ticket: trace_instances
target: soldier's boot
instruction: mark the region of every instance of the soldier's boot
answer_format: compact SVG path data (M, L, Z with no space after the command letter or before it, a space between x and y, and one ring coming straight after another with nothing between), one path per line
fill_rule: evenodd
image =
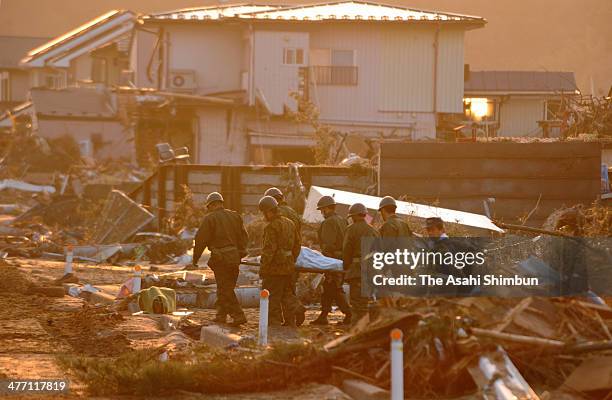
M230 325L235 326L243 325L243 324L247 323L247 320L245 315L243 314L241 315L233 316Z
M300 326L304 323L306 315L305 316L306 310L306 309L303 305L299 304L294 313L295 316L293 320L295 321L295 326Z
M268 325L270 327L278 327L283 326L283 322L279 320L275 319L270 319Z
M350 315L351 313L351 307L347 301L347 300L342 289L340 289L336 296L335 300L341 312L346 315Z
M281 306L282 314L282 326L288 326L288 312L285 305L283 305Z
M217 323L221 323L223 324L227 323L227 314L217 314L215 318L214 317L213 322Z
M282 326L288 327L290 328L294 328L298 325L296 325L296 320L297 314L286 314L285 316L285 320Z
M324 312L321 312L318 317L314 320L310 322L310 325L328 325L328 321L327 317L328 313Z
M347 312L349 313L345 314L344 318L341 322L341 325L351 325L352 321L352 314L351 312Z

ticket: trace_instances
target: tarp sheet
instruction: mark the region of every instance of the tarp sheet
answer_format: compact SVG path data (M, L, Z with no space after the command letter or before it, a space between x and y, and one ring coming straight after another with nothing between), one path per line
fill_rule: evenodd
M296 261L296 268L303 268L315 270L320 270L321 272L332 271L343 271L343 264L341 260L336 259L324 256L319 252L306 247L302 246L298 257ZM253 263L261 263L261 255L256 257L243 260L245 261L249 261Z
M302 246L300 253L296 262L297 267L321 270L322 271L343 271L343 265L342 261L334 258L327 257L318 252L307 247Z

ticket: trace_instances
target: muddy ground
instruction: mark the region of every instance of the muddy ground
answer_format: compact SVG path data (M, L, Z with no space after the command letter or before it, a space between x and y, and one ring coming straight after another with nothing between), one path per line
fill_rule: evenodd
M59 359L66 356L115 357L134 349L158 348L168 345L173 336L161 329L158 316L134 316L124 312L111 311L106 307L89 303L83 299L67 296L51 297L35 292L34 287L51 285L53 281L63 275L64 264L60 262L14 258L6 260L0 267L0 379L13 378L20 379L67 378L70 383L70 394L54 395L11 396L11 398L50 398L67 399L88 397L87 387L63 367ZM110 294L116 294L120 284L130 277L131 269L126 267L75 264L74 271L82 283L90 283ZM177 393L174 398L252 399L257 398L298 398L303 399L344 398L332 385L309 385L303 389L283 392L220 396L203 396L191 393ZM284 330L277 333L273 340L327 340L343 333L343 329L332 324L327 327L302 327L296 332ZM256 337L258 322L258 309L245 309L249 322L235 333ZM214 316L214 310L204 309L191 309L195 313L188 318L195 324L208 325ZM307 312L307 321L315 319L319 311L314 307ZM159 271L178 270L178 266L156 266ZM339 321L343 316L337 312L330 315L330 322ZM196 326L194 338L200 330Z

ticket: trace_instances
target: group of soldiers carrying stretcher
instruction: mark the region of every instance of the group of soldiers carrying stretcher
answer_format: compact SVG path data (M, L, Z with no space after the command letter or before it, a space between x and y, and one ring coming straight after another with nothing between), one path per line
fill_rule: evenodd
M379 208L383 223L378 231L366 221L367 209L361 202L351 205L347 213L351 223L336 213L336 203L332 196L323 196L316 205L324 218L318 229L318 239L322 254L342 261L344 274L326 273L322 284L321 313L311 324L324 325L328 323L328 317L334 301L344 315L343 324L355 323L368 312L368 298L361 294L361 249L362 237L409 237L414 235L407 223L395 213L397 206L395 200L389 196L382 198ZM262 280L262 289L269 290L269 326L285 325L291 327L300 326L305 321L305 309L296 296L296 275L295 264L301 248L301 218L287 203L281 190L273 187L267 190L259 202L259 208L267 223L264 230L259 274ZM229 315L232 319L230 325L243 325L247 320L234 291L239 273L240 260L247 254L248 237L241 215L225 208L221 193L213 192L208 195L206 201L207 212L196 235L192 268L196 268L204 249L208 248L211 254L208 264L214 274L217 285L216 322L226 323ZM445 236L442 220L438 218L428 218L426 228L430 236ZM344 281L348 282L350 305L346 300L342 286Z

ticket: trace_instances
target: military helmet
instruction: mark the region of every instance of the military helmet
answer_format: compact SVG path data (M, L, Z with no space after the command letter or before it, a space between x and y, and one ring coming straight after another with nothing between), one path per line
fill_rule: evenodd
M389 206L398 207L394 198L390 196L386 196L380 201L379 206L379 211L385 207Z
M281 190L275 187L271 187L265 191L264 196L269 196L277 198L278 197L283 197L283 194Z
M217 192L213 192L209 194L206 199L206 206L208 206L212 203L218 201L223 202L224 200L221 194Z
M360 214L367 214L367 209L364 204L360 203L355 203L349 207L348 214L349 217Z
M317 209L319 210L326 207L333 205L336 205L336 203L333 197L329 196L322 196L317 203Z
M258 206L260 211L265 212L270 211L277 208L278 207L278 203L276 199L274 197L270 196L265 196L260 199L259 204Z

